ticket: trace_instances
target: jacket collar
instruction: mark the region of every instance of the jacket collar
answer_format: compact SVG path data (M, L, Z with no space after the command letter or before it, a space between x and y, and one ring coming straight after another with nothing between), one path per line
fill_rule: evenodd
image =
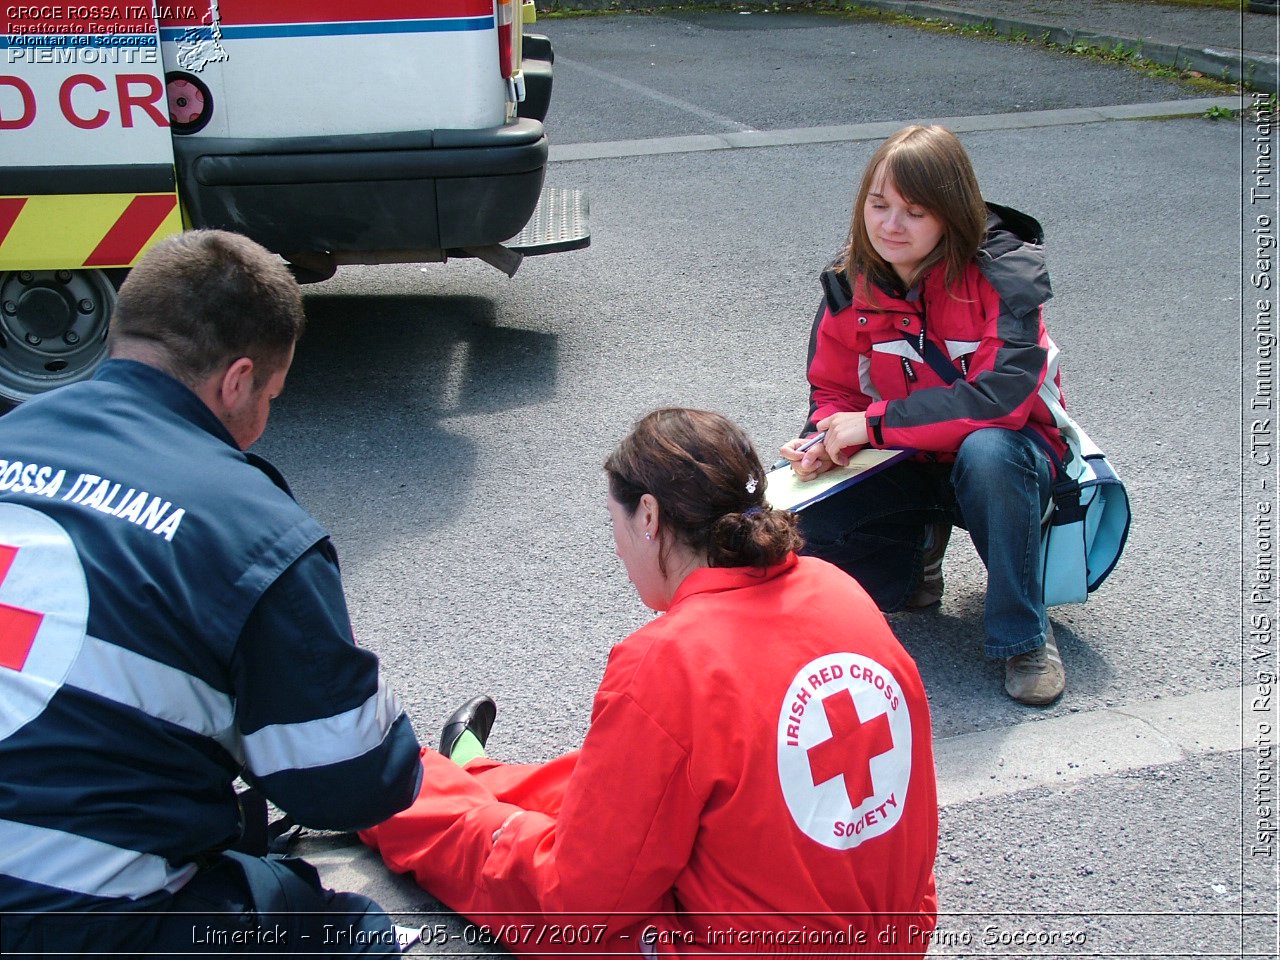
M799 561L795 553L790 553L780 563L763 569L751 567L703 567L695 570L684 579L673 596L668 612L675 609L680 603L696 595L716 593L760 585L773 580L795 567Z
M145 397L155 406L207 432L238 450L238 446L224 425L203 401L184 384L156 367L137 361L126 359L109 359L100 366L93 379L99 381L116 384Z
M929 272L918 287L905 293L885 291L881 286L869 283L865 276L858 275L854 289L850 290L847 278L843 272L830 267L821 275L824 297L828 309L833 315L853 305L868 311L884 312L913 311L917 309L920 288L931 283L941 283L940 265ZM873 293L868 292L868 285L875 287Z

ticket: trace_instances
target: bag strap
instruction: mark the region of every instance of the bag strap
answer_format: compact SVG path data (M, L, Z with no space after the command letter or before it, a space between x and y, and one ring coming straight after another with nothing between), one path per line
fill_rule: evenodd
M962 371L945 355L934 341L926 339L921 352L923 359L949 387L962 377ZM1055 469L1055 477L1066 477L1065 465L1057 452L1045 437L1029 426L1023 426L1018 432L1028 437L1046 454ZM902 334L903 339L920 351L917 338L907 334Z

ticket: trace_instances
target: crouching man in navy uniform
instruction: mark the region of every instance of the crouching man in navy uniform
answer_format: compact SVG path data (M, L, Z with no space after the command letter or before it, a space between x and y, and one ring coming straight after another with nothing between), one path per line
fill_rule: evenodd
M0 942L6 955L254 952L398 954L390 919L368 898L323 890L314 869L300 860L255 857L231 851L243 831L233 782L238 774L304 825L345 830L368 827L407 807L419 792L419 745L397 698L380 681L376 656L354 644L334 551L324 530L297 504L276 469L246 450L262 435L272 399L280 394L304 320L299 287L278 260L242 236L197 230L164 240L143 259L121 288L111 334L111 356L93 379L42 395L0 419Z

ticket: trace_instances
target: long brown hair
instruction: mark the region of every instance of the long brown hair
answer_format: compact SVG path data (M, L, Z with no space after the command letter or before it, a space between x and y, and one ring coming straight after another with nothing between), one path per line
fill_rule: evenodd
M712 567L767 567L778 563L803 544L794 513L772 509L765 500L764 469L750 440L742 429L719 413L683 408L666 408L653 411L640 420L604 463L612 496L631 516L645 493L652 495L659 505L661 522L674 538L704 557ZM665 552L659 556L660 569L665 573Z
M860 273L880 285L897 286L895 271L875 250L868 235L863 210L873 186L887 179L904 199L927 210L941 221L945 230L937 247L920 263L906 287L911 288L933 267L944 262L946 285L953 285L976 254L986 234L986 209L970 159L955 134L940 126L913 125L895 133L874 152L863 174L852 213L849 237L835 268L845 273L852 289Z

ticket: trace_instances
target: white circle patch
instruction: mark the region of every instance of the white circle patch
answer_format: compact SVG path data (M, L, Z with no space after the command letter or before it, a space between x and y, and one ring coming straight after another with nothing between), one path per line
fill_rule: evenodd
M790 682L778 720L778 773L784 797L796 825L813 840L832 849L847 850L891 830L902 817L911 772L912 734L909 710L898 681L887 668L866 656L844 652L825 655L804 666Z
M0 502L0 739L5 739L39 715L65 681L85 639L89 603L85 574L75 547L66 531L53 519L29 507Z

